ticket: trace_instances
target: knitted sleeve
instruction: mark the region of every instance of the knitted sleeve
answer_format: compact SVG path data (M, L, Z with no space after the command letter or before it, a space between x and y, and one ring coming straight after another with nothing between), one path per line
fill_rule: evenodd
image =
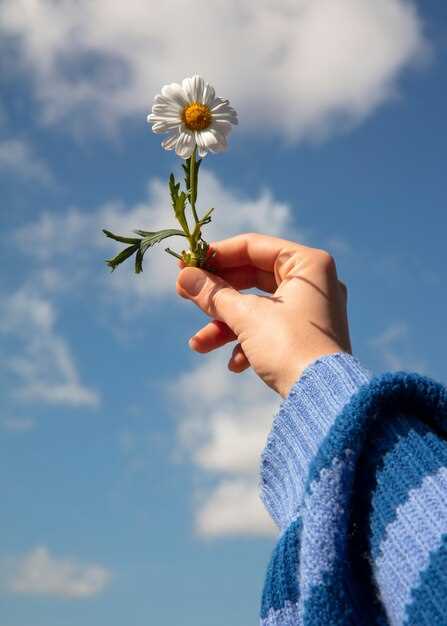
M351 355L340 352L314 361L295 384L276 415L261 460L261 499L281 531L266 573L261 610L261 626L390 625L394 626L447 625L447 389L424 376L401 372L374 377Z

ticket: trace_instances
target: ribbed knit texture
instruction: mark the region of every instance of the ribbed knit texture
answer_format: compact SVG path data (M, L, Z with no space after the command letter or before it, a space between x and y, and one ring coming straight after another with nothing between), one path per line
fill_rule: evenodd
M260 482L261 498L281 531L267 570L261 606L261 626L323 626L338 625L447 626L447 389L424 376L401 372L373 377L353 356L341 352L315 360L303 373L281 404L261 458Z

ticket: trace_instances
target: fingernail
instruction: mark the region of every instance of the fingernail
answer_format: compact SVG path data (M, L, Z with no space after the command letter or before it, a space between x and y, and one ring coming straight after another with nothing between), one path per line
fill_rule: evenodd
M198 295L202 288L206 280L206 276L199 269L189 268L191 269L183 270L179 278L179 284L189 295L194 296Z

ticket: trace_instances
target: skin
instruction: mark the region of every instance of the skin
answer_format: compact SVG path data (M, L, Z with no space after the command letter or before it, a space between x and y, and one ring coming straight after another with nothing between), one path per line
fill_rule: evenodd
M285 398L306 367L319 357L341 351L352 354L347 315L347 288L338 280L335 260L326 251L301 245L293 241L252 233L210 243L210 249L216 252L212 262L213 273L179 264L181 270L177 278L176 291L182 297L190 300L212 319L189 340L190 349L200 353L207 353L233 341L235 345L228 366L232 372L239 373L251 367L262 380ZM266 293L261 295L240 292L254 287Z

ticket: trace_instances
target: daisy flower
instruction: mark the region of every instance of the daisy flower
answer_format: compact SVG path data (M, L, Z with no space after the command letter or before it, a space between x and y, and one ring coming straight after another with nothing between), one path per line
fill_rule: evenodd
M165 150L175 150L177 155L184 159L189 159L197 146L199 156L204 157L208 151L215 153L224 151L227 147L227 137L233 125L238 124L237 112L230 106L228 99L216 97L214 88L197 74L192 77L183 79L182 84L174 83L163 86L160 94L155 96L152 111L147 118L155 133L171 133L161 144Z

